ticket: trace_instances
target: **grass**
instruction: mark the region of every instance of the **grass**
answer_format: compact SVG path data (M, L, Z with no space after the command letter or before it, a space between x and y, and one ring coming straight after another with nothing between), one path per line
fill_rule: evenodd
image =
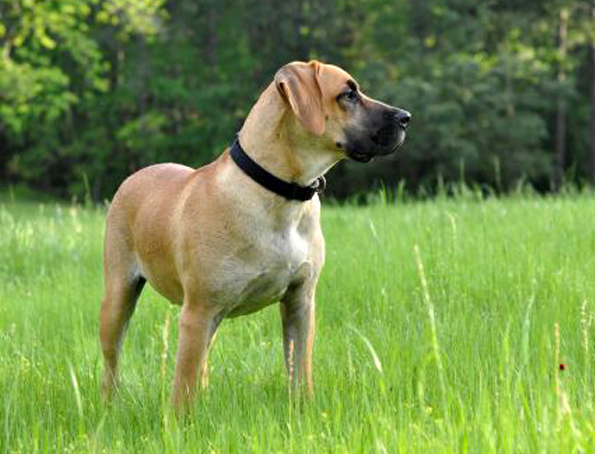
M310 403L289 396L282 357L279 312L274 305L257 314L224 322L210 357L210 387L197 403L190 417L179 422L169 413L168 397L175 359L178 310L150 289L142 295L123 349L122 392L111 407L102 406L99 391L101 365L97 329L98 312L102 289L101 256L104 210L47 204L26 204L7 200L0 205L0 452L221 452L378 452L382 453L409 452L592 452L595 448L595 411L593 375L595 292L595 197L587 193L548 198L529 195L480 201L471 196L398 204L379 203L366 207L324 207L323 225L327 242L327 261L317 292L317 332L314 361L315 399Z

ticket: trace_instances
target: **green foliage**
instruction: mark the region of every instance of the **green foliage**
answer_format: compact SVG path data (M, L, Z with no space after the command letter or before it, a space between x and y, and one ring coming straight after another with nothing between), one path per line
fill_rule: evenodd
M88 179L94 200L110 196L124 177L139 167L160 161L179 161L196 167L210 161L230 143L260 91L268 84L277 68L291 60L315 58L341 65L354 74L368 94L414 112L408 140L401 154L364 167L350 162L339 166L330 179L329 193L342 198L382 184L391 189L404 179L409 189L463 179L508 190L522 180L548 190L551 182L557 101L561 96L569 106L566 172L577 181L584 180L589 145L586 132L590 114L587 49L593 28L585 0L535 2L459 0L433 0L426 2L375 0L293 0L278 2L271 0L180 0L0 0L0 176L10 183L23 182L62 196L82 195ZM556 34L561 9L569 15L569 53L563 58L557 47ZM567 73L563 80L557 78L559 67Z

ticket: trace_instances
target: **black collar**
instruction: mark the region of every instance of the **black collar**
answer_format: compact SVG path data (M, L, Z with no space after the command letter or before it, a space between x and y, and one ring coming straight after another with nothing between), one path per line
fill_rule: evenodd
M256 182L265 188L287 199L292 200L306 201L311 199L316 192L322 192L326 185L326 181L323 176L319 177L311 186L302 186L295 183L289 183L273 175L263 168L247 155L241 146L237 138L231 147L230 154L233 160L239 168Z

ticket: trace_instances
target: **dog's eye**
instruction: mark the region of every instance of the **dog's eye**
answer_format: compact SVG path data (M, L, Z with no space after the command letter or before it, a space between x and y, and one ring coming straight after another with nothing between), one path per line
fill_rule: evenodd
M357 91L355 90L351 90L346 93L346 99L350 100L348 101L357 102L359 99L359 95Z
M342 99L352 103L357 103L360 99L358 91L354 89L350 89L342 93L338 98L340 100Z

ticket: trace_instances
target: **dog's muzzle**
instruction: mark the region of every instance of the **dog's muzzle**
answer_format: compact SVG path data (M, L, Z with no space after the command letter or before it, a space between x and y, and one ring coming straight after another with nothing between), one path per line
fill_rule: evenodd
M371 133L366 137L357 138L353 137L350 141L350 145L347 150L349 157L359 162L367 162L376 156L382 156L390 154L396 151L402 144L405 138L405 131L411 119L411 115L408 111L397 108L392 108L382 113L382 126Z
M382 148L390 149L392 153L402 142L404 140L405 132L411 118L411 114L405 110L399 109L394 109L396 110L385 113L385 117L387 117L387 123L371 136L371 139L373 143Z

